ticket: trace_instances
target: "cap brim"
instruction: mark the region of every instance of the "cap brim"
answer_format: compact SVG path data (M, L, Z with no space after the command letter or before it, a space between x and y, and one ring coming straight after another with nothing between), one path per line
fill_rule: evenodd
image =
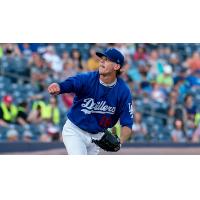
M108 57L106 55L100 52L96 52L96 55L101 58L104 57Z
M101 58L104 57L105 57L111 61L114 62L116 62L111 59L105 54L100 52L96 52L96 55Z

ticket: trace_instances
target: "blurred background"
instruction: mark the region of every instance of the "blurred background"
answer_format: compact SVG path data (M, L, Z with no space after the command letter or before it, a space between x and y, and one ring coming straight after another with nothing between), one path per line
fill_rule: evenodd
M110 47L117 47L124 55L126 60L121 77L126 81L132 92L134 107L134 123L133 127L134 135L126 142L129 144L180 144L178 143L190 144L199 143L200 135L200 44L192 43L165 44L149 43L126 44L122 43L102 43L98 44L86 43L70 43L48 44L38 43L30 44L25 43L21 44L0 44L0 146L4 143L50 143L62 141L61 135L62 127L66 120L66 114L72 105L74 94L67 94L61 95L55 98L50 96L47 91L48 85L54 81L58 82L82 72L98 70L98 62L94 52ZM116 124L112 131L120 135L120 125Z

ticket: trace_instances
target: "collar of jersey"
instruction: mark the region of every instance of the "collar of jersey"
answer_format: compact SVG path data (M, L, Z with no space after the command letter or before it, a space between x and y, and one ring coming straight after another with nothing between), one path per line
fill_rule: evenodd
M107 84L105 83L99 79L100 84L104 85L106 87L114 87L116 85L117 81L117 78L113 83Z

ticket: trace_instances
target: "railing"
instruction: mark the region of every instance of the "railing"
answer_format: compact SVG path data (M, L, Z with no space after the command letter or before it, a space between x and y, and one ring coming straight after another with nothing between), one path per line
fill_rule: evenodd
M19 80L18 81L19 83L23 81L31 82L30 78L29 78L25 76L12 73L3 71L4 70L0 70L0 75L5 76L6 78L6 76L11 78L15 78Z
M152 106L150 111L142 109L139 109L139 113L140 112L143 114L151 116L156 118L163 119L167 121L167 124L169 124L169 122L173 122L176 118L175 117L171 117L166 114L162 114L162 113L156 111L156 110L157 109ZM182 105L174 105L174 109L180 109L182 111L183 115L183 123L186 124L187 120L185 111ZM145 98L141 95L134 94L134 98L137 98L135 99L139 98L142 99L140 98ZM150 97L149 99L151 99ZM150 103L149 105L151 105Z

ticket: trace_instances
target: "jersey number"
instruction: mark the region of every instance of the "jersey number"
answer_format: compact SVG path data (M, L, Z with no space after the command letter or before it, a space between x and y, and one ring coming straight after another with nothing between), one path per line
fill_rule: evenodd
M109 117L103 116L100 121L99 125L104 128L108 128L111 124L111 119L112 121L111 117Z

